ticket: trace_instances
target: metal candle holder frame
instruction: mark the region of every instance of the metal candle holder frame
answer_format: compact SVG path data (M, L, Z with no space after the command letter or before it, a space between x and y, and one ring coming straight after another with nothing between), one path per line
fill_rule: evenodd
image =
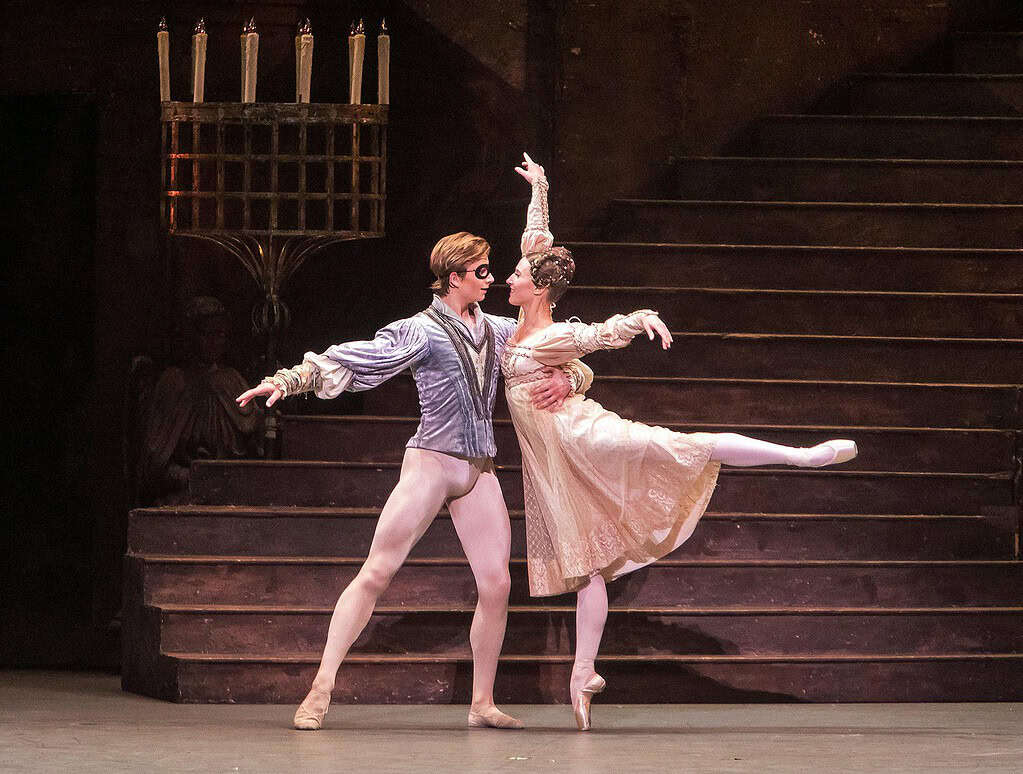
M170 236L197 238L219 245L242 264L264 291L265 301L253 310L253 331L266 337L268 366L275 367L277 334L289 324L289 311L280 299L281 287L312 253L335 242L384 237L388 105L264 103L199 103L163 102L162 107L161 219ZM282 185L282 168L294 166L293 186ZM311 166L321 173L312 189L309 184ZM361 152L368 139L368 153Z

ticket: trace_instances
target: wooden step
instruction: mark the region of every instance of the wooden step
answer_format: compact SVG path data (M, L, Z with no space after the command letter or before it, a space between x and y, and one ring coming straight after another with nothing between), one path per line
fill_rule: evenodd
M657 310L668 324L692 332L776 333L875 336L1014 338L1023 337L1023 294L917 293L896 292L763 290L736 288L578 286L574 287L558 307L560 313L589 321L603 320L615 313L647 308Z
M977 608L724 608L684 609L676 607L648 608L610 608L601 647L602 653L657 655L761 655L790 656L834 652L853 654L894 653L926 654L1023 652L1023 607ZM156 611L161 621L161 647L166 651L209 653L313 653L322 649L333 607L279 607L260 605L163 605ZM468 635L474 611L472 607L442 609L407 607L378 608L351 653L404 654L415 652L438 656L471 657ZM575 610L573 606L511 607L504 642L503 655L572 655L575 643Z
M1017 32L996 31L988 32L959 33L954 40L954 67L957 73L1023 73L1023 33Z
M1019 511L1012 507L969 515L863 514L791 514L707 512L691 538L672 554L673 558L900 560L1013 559ZM207 553L258 556L270 551L282 556L366 556L377 526L378 508L259 507L221 506L170 506L162 508L132 510L128 527L128 550L133 553L182 555ZM446 510L437 517L411 551L414 558L457 556L463 550ZM524 517L520 509L511 512L512 557L526 556Z
M918 473L749 468L723 468L711 505L716 511L757 512L886 513L976 513L978 508L1012 504L1012 481L1009 473L968 474L956 473ZM398 479L398 463L353 463L290 461L195 461L191 467L190 496L195 504L292 505L382 507ZM498 474L508 508L522 508L522 481L518 467L499 467Z
M587 395L629 419L648 422L688 422L750 424L780 424L997 428L1019 427L1016 404L1018 391L1015 385L926 384L873 381L802 380L696 377L647 377L598 375ZM334 400L323 401L310 396L290 399L283 405L288 412L363 414L399 416L417 415L420 408L416 388L410 376L399 376L370 391L345 394ZM494 417L508 418L503 389L499 388Z
M723 288L937 292L1017 292L1020 288L1019 277L1023 275L1023 250L884 247L836 247L824 246L577 242L567 244L577 259L577 280L588 285L678 286ZM570 304L574 290L570 290L563 301Z
M875 116L851 115L773 115L757 120L750 143L737 143L733 155L828 157L855 157L921 159L1023 159L1023 145L1019 141L1023 127L1023 118L1013 117Z
M1006 654L919 656L904 654L867 657L825 653L815 657L705 656L624 657L603 655L596 664L609 685L592 712L599 725L599 703L710 703L881 701L1014 701L1023 700L1023 654ZM296 704L304 697L315 673L318 655L243 658L229 655L174 653L164 657L171 678L160 697L183 702L225 701ZM335 703L468 703L471 697L471 662L466 658L448 659L432 656L375 656L350 657L334 692ZM494 695L498 703L566 703L571 661L567 656L511 656L501 659ZM344 713L336 710L326 718L326 728L345 728ZM566 707L565 728L575 729L570 712Z
M1023 203L1023 161L832 158L768 158L748 157L697 157L680 159L675 164L676 197L690 200L734 200L872 202Z
M858 73L850 75L824 95L814 107L813 112L834 114L957 116L1017 116L1023 113L1023 74L955 73Z
M1013 469L1014 432L1006 430L964 430L948 428L867 428L844 426L809 427L804 426L732 425L660 422L651 422L681 432L737 433L776 443L793 446L811 446L827 438L848 438L857 442L860 452L857 458L843 465L843 469L866 470L956 472L999 472ZM358 416L300 415L282 417L282 458L296 460L329 460L359 462L399 462L403 457L406 443L416 430L420 418ZM520 464L519 447L510 420L497 419L495 425L499 464Z
M645 374L651 376L676 376L732 378L825 379L967 384L1023 384L1023 340L1014 339L818 336L781 334L701 333L676 332L671 350L667 352L642 339L622 350L593 352L585 360L597 374Z
M611 201L606 235L612 240L652 242L758 243L838 245L943 247L1017 248L1021 240L1023 205L817 202L666 200L620 199Z
M672 560L664 559L608 585L609 599L614 606L767 606L771 605L833 607L877 605L889 607L1019 606L1023 561L868 561ZM208 556L130 555L129 576L136 574L146 604L238 605L242 604L330 606L355 576L364 559L356 557ZM473 606L476 600L475 582L465 558L408 558L379 599L380 605ZM512 605L537 604L529 595L524 559L510 561ZM558 604L573 604L574 594L546 598Z

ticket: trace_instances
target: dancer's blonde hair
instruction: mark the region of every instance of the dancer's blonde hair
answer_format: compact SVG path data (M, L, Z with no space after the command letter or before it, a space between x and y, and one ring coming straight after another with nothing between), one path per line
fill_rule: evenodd
M436 296L445 296L450 290L450 273L464 270L467 266L489 254L490 246L486 239L463 231L443 237L433 247L430 258L430 269L437 278L430 288Z

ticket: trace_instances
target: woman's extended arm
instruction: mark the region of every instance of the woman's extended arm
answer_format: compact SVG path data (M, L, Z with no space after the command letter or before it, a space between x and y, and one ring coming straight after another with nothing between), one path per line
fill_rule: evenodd
M532 161L528 154L524 154L523 168L515 167L516 171L531 184L531 198L527 211L526 223L520 244L520 249L523 256L551 247L555 240L549 228L548 192L549 186L542 166Z
M552 328L551 333L532 347L534 360L547 365L559 365L597 350L622 348L628 345L636 335L645 331L651 340L656 335L660 337L664 349L670 348L672 337L666 326L653 310L639 310L627 315L616 314L603 323L587 324L579 322L556 323Z

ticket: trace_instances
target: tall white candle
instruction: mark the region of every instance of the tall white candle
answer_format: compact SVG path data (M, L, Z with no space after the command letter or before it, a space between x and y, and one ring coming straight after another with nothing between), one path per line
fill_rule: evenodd
M296 65L296 103L308 103L310 99L311 73L314 40L311 31L311 25L308 17L299 27L298 33L295 37Z
M353 39L356 32L356 24L354 21L351 23L348 42L348 71L350 86L350 92L351 90L351 80L354 64L354 48Z
M389 104L389 88L390 38L386 25L386 20L384 19L381 24L381 31L377 38L378 58L378 103L384 105Z
M159 25L157 37L158 47L159 77L160 99L162 103L170 100L169 48L169 32L167 26L166 18L161 18Z
M349 40L351 73L350 88L350 104L361 104L362 82L363 67L365 51L364 21L360 19L354 35L350 36Z
M256 102L256 91L258 56L259 37L253 17L245 27L241 36L241 102L246 103Z
M192 38L192 72L193 102L200 103L204 101L204 90L207 44L207 36L204 19L200 18L195 27Z

